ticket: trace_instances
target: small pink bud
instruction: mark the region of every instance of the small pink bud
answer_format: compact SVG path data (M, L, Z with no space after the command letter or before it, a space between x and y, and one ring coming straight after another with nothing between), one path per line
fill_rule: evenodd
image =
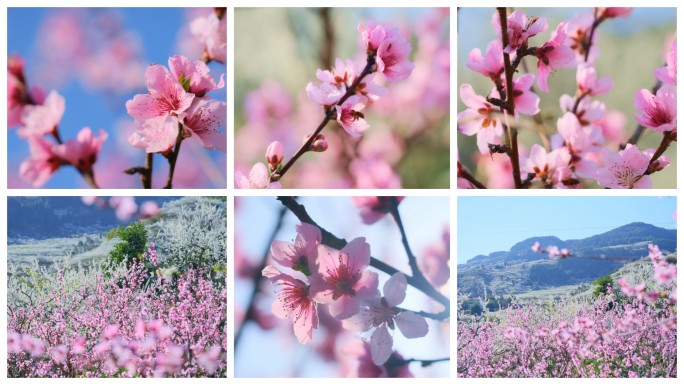
M283 159L284 153L283 145L278 141L274 141L267 147L266 154L266 159L271 167L275 167L281 163Z
M310 150L316 152L323 152L327 150L328 148L328 144L326 140L325 141L326 138L324 134L318 134L313 142L311 143ZM312 136L308 133L304 138L303 142L306 143L306 141Z

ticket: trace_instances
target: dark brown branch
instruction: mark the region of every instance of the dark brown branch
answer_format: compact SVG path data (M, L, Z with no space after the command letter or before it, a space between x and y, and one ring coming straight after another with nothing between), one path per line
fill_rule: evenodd
M178 128L178 134L175 146L168 158L169 166L169 173L166 184L164 189L171 189L173 188L172 184L176 165L183 138L183 126L179 121Z
M507 126L508 134L510 141L511 152L509 156L511 160L514 183L516 189L522 189L522 183L520 175L519 153L517 139L517 130L511 126ZM510 116L515 116L515 107L513 83L513 76L514 70L511 64L510 55L504 51L503 53L504 65L504 69L506 80L506 110ZM502 46L505 48L509 43L507 28L507 16L505 7L498 7L497 9L499 16L502 40Z
M459 161L457 167L458 165L458 171L457 176L466 180L478 189L487 189L487 187L481 182L474 177Z

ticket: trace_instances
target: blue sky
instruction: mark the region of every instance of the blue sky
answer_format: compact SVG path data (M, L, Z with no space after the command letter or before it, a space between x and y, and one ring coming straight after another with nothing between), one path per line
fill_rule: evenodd
M96 132L103 129L110 134L102 149L105 153L116 154L117 141L125 141L127 137L122 137L120 132L116 132L116 124L123 119L131 119L126 113L125 102L138 93L146 92L145 87L122 95L90 90L82 86L79 81L74 79L56 89L66 100L66 109L59 129L63 139L74 138L83 127L89 126ZM154 63L166 65L169 57L178 53L177 44L179 33L186 24L186 10L182 8L124 8L115 10L120 14L124 29L138 35L142 48L142 58L145 65ZM51 13L60 11L59 8L50 9L40 8L8 8L8 54L18 54L25 60L26 74L30 87L41 85L32 80L36 77L39 66L36 62L39 50L37 38L40 26ZM15 128L8 133L9 160L9 175L17 174L18 164L29 154L27 142L17 137ZM52 179L44 186L48 188L74 188L81 179L75 170L65 167L53 175ZM226 66L218 63L210 63L211 72L217 80L221 73L226 73ZM134 154L139 161L126 160L121 169L135 165L142 165L144 157L144 150ZM226 101L225 88L211 93L212 98ZM160 159L155 163L160 166L165 162ZM144 79L144 71L139 75ZM216 153L210 155L216 159ZM53 88L46 88L48 92Z
M457 252L458 263L463 263L472 257L497 251L505 251L518 242L534 236L556 236L563 240L584 238L607 231L632 222L644 222L663 228L676 229L674 214L676 210L676 198L672 197L459 197L457 208L458 231Z
M286 376L292 374L293 367L300 367L297 373L303 377L334 376L338 374L334 365L320 361L308 347L299 345L291 334L275 331L267 332L253 325L247 328L235 353L235 377ZM298 201L306 207L309 214L316 222L337 236L348 240L363 236L370 245L372 255L383 260L405 272L409 272L399 233L390 215L372 225L366 225L361 222L358 210L347 197L303 197ZM254 260L260 259L269 245L268 240L274 228L280 204L275 197L242 197L237 199L235 215L235 230L239 248ZM449 201L447 197L407 197L399 207L412 250L418 257L425 246L440 241L445 226L449 224ZM430 330L427 338L409 340L397 334L395 345L405 357L434 358L448 356L448 349L440 340L447 337L437 331L435 322L429 321ZM236 314L246 308L250 284L237 278L235 285L235 298ZM295 226L299 221L289 212L284 224L277 236L278 240L291 241L296 237ZM430 310L421 294L409 288L406 301L402 305L410 309L423 308ZM432 375L443 376L448 375L448 364L435 364L430 371ZM320 342L323 334L314 332L313 344ZM380 272L380 287L390 277ZM264 308L269 308L271 297L264 303ZM423 370L416 365L412 371L418 373ZM289 351L287 355L282 354L283 349ZM304 365L302 358L308 359Z

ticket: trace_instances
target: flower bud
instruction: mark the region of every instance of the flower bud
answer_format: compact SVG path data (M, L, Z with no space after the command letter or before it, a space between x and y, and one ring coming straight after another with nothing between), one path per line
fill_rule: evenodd
M274 141L267 147L266 154L266 159L270 166L273 168L277 166L282 162L284 154L284 150L282 144L278 141Z
M318 152L323 152L327 150L328 148L328 144L326 140L326 138L324 134L319 134L312 143L311 146L311 151Z

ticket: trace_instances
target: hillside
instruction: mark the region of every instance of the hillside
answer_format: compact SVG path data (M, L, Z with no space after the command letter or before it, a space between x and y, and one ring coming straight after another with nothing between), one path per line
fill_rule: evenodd
M558 288L558 287L588 283L599 277L613 273L628 262L646 257L648 243L658 244L661 250L666 253L676 251L676 230L670 230L643 223L632 223L601 234L582 239L576 239L563 241L556 237L534 237L526 239L516 244L509 250L474 257L465 264L458 264L458 292L469 294L473 297L483 296L486 287L488 294L520 294L525 292ZM568 248L576 257L563 260L551 260L544 254L533 252L530 247L538 240L542 246L556 245L560 248Z

